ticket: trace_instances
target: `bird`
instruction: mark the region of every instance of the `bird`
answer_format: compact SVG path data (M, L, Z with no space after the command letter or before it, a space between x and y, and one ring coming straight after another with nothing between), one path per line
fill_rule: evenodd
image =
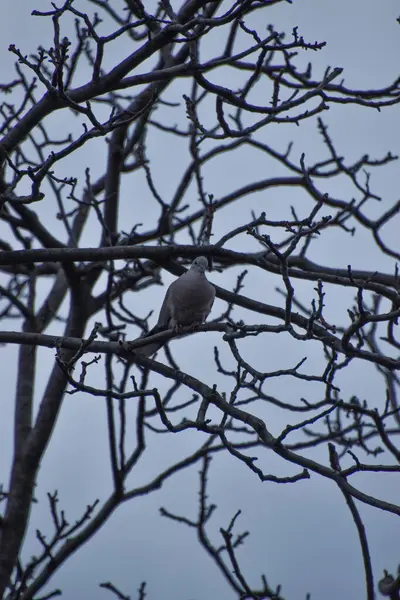
M215 297L215 288L208 280L205 274L208 264L208 259L202 255L194 259L189 269L171 284L167 290L160 311L157 323L144 337L169 329L179 330L182 326L193 326L203 323L207 318L211 310ZM154 342L135 348L134 352L150 357L158 351L166 342Z

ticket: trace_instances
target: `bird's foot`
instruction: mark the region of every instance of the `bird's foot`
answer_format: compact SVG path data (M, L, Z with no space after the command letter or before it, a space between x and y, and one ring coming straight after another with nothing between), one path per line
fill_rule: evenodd
M181 333L183 329L187 329L189 328L191 332L194 332L197 328L198 326L202 324L200 321L196 321L198 322L191 323L190 325L183 325L178 323L174 325L172 329L175 334L177 334Z

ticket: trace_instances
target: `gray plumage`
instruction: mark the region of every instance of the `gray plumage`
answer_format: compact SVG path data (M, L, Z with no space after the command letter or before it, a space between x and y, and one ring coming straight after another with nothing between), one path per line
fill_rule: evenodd
M215 288L207 279L205 273L208 266L208 261L206 257L200 256L193 261L189 269L170 285L167 291L161 308L156 326L148 333L146 337L155 333L172 328L177 329L181 326L189 326L203 323L206 319L211 310L215 296ZM152 356L164 344L159 343L152 343L136 348L135 351L146 356Z

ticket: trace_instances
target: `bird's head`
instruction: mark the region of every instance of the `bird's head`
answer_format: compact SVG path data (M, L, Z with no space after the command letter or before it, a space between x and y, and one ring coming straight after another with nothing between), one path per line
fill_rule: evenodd
M192 263L190 268L204 274L208 267L208 260L207 258L203 256L199 256L194 259Z

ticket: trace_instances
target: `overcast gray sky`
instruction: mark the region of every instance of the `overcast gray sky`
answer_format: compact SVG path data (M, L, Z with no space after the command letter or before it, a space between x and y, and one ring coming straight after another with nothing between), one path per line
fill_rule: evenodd
M241 566L255 586L265 572L271 585L283 584L282 594L289 599L302 599L308 591L313 599L365 598L365 586L359 542L351 515L337 487L316 476L289 486L264 483L230 455L215 457L209 478L209 500L219 506L210 525L210 537L218 543L220 527L226 527L238 508L243 510L237 526L252 533L239 552ZM147 581L149 600L159 598L228 600L233 597L211 560L197 544L193 530L159 517L160 505L192 518L197 514L198 472L197 466L178 475L159 491L119 508L96 537L77 552L52 579L49 590L60 586L66 598L106 598L108 593L96 587L100 581L110 580L133 599L141 581ZM351 0L296 0L292 3L258 11L248 24L262 32L268 23L289 33L295 25L308 41L327 41L326 49L304 56L314 64L315 79L329 66L341 66L348 87L374 88L386 85L398 76L400 6L397 1ZM38 552L35 530L50 531L46 492L56 489L70 522L76 519L95 498L106 499L111 485L108 455L104 400L76 394L65 399L59 422L42 465L24 553L25 558ZM381 112L337 105L323 116L337 146L350 162L369 152L373 158L400 151L398 105ZM12 79L14 57L6 51L12 42L26 54L33 52L38 44L50 45L52 32L46 20L29 16L34 6L44 10L49 3L19 3L3 0L3 17L0 22L2 81ZM329 233L318 241L319 263L393 272L394 262L377 254L372 240L362 233L351 237L335 231L334 240ZM250 219L250 211L268 210L268 218L287 218L293 204L304 217L311 206L300 191L290 190L293 197L286 203L287 189L275 189L256 196L215 218L215 241L228 230ZM366 524L376 578L385 567L394 571L399 561L400 519L362 504L359 508ZM262 368L268 354L268 370L291 367L306 354L310 371L321 362L321 350L315 345L304 346L288 336L274 336L265 349L265 336L247 342L246 355L256 368ZM237 154L207 168L206 191L218 197L249 181L270 175L263 156ZM148 449L130 484L139 485L198 445L204 434L192 431L177 435L149 436ZM212 333L180 339L172 345L182 369L223 389L228 383L216 373L211 350L221 337ZM0 449L1 480L7 481L12 447L12 420L17 348L3 347L0 374L3 385ZM290 140L294 140L294 158L304 152L310 165L324 149L314 121L295 126L270 127L259 135L282 152ZM339 375L338 383L349 398L352 393L379 405L384 397L384 385L373 367L355 363ZM151 141L150 150L158 184L168 198L174 188L174 173L181 173L181 146L166 149L165 135ZM96 141L58 167L60 175L76 175L83 187L85 166L101 174L106 157L105 141ZM262 279L250 270L246 295L281 307L284 299L273 290L283 284L272 274ZM313 401L320 396L322 388L288 378L271 381L269 392L290 400L303 395ZM398 499L398 475L379 477L359 474L353 483L387 500ZM398 165L390 165L374 172L374 185L383 199L378 211L398 198ZM126 200L119 227L127 232L136 220L130 211L132 193L137 198L148 193L143 179L125 178L122 191ZM345 321L351 293L341 289L340 295L327 297L327 316L338 323ZM267 451L260 454L259 463L267 472L294 474L294 470ZM39 400L55 352L40 350L42 376L38 378L36 396ZM286 425L288 416L273 410L261 414L275 435ZM165 291L158 286L143 294L143 317L151 304L156 312ZM231 290L239 270L209 274L210 280ZM169 89L166 97L179 102L186 88L183 79ZM323 191L347 198L347 183L338 180ZM82 245L97 245L99 230L95 225L85 233ZM310 301L314 284L296 281L296 291ZM112 66L123 56L121 45L116 44L107 58ZM253 246L249 239L239 239L230 247L244 251ZM235 317L253 323L256 317L237 308ZM145 229L155 215L152 206L141 219ZM65 128L59 112L53 117L55 129ZM211 317L223 309L222 301L216 301ZM167 389L161 378L154 378L161 391ZM174 277L163 273L163 280L167 285ZM316 454L325 461L325 447ZM395 241L398 229L387 232ZM81 2L83 9L92 10L87 2ZM182 103L182 122L186 111ZM228 360L226 349L220 354Z

